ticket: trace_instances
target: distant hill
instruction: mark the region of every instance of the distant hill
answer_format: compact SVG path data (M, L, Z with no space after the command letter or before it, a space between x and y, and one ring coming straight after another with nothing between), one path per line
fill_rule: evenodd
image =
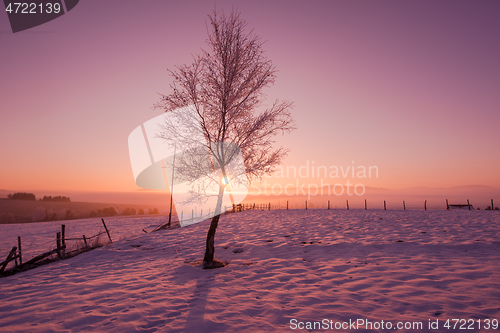
M12 222L21 223L32 222L35 209L42 212L42 216L46 216L46 218L37 218L39 221L43 219L52 220L60 220L86 218L96 217L109 215L109 208L112 207L117 211L117 215L122 215L124 212L130 214L133 208L136 214L141 208L147 216L150 209L158 208L160 214L166 213L160 206L146 205L115 204L103 203L75 202L32 201L13 200L5 199L0 199L0 223Z

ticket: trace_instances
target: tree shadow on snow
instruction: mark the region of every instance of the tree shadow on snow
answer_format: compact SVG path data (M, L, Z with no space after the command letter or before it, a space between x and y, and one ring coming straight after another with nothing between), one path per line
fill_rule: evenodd
M218 292L218 289L216 285L216 276L223 272L219 269L201 270L201 266L194 269L198 271L196 275L196 285L192 297L188 300L189 307L189 311L185 325L184 332L203 332L219 332L224 331L230 327L226 324L209 318L207 318L207 304L210 300L210 295ZM208 315L216 316L216 313L208 311Z

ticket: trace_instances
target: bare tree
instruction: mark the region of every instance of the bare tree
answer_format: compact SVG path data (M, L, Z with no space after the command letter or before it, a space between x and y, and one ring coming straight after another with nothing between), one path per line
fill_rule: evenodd
M222 197L227 186L232 182L243 182L247 184L254 179L273 172L287 154L287 150L281 147L273 149L273 138L276 134L288 132L294 129L293 120L289 112L293 103L276 101L268 108L263 107L262 102L265 98L262 89L274 84L276 71L271 61L264 57L260 38L251 32L245 32L246 22L234 11L228 16L221 12L215 12L209 16L210 29L207 40L208 50L202 50L201 55L196 55L192 64L179 66L174 71L169 71L173 77L172 92L168 95L161 95L161 100L155 107L170 112L183 108L190 107L191 112L178 113L172 120L163 124L160 136L173 145L171 138L175 137L176 146L180 143L184 152L175 162L175 174L192 184L189 200L203 200L207 195L207 191L217 196L215 215L212 219L207 236L203 267L208 268L220 267L221 263L214 259L214 239L221 211ZM243 160L244 170L229 168L238 158ZM210 182L195 182L202 176Z

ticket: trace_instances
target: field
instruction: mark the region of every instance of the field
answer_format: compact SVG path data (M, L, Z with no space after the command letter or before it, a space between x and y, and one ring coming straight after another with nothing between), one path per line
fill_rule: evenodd
M61 224L65 224L66 228L66 238L81 238L83 234L89 237L105 231L100 218L88 218L68 221L39 222L16 224L0 224L0 255L2 256L7 254L13 246L17 246L17 237L21 235L23 257L25 262L33 257L37 255L55 248L56 242L56 233L61 231ZM104 218L113 240L117 241L144 233L142 230L150 231L167 219L163 216L129 217L119 217L108 217ZM83 245L81 239L80 241L67 241L68 250Z
M188 227L151 233L133 232L158 221L124 218L116 219L111 229L131 230L130 235L108 246L65 260L1 279L1 297L0 327L2 332L257 332L285 332L304 327L329 324L332 331L351 321L363 320L364 326L358 326L359 331L370 332L395 331L398 324L409 332L453 332L453 319L462 319L476 331L492 332L500 317L500 214L496 211L450 211L310 210L249 211L221 216L216 237L216 258L229 262L225 268L204 271L200 266L208 223L202 222ZM32 224L44 229L53 222Z
M4 217L10 213L14 216L14 222L21 223L32 222L32 212L38 207L43 207L47 212L51 211L57 215L57 220L63 220L68 211L72 211L75 218L88 218L90 213L90 212L100 210L111 207L114 207L118 212L122 212L125 208L133 208L137 211L142 208L147 215L149 208L158 208L162 213L165 209L161 206L145 205L121 204L96 203L82 202L62 202L36 201L12 200L4 199L0 199L0 215L4 214Z

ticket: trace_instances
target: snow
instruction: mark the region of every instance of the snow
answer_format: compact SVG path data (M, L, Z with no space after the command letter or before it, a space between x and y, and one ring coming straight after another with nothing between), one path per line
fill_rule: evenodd
M100 217L76 220L12 224L0 224L0 255L7 253L11 250L13 246L17 246L17 237L21 235L23 260L26 261L39 254L56 248L56 233L61 231L61 225L65 224L65 237L69 239L74 238L81 238L84 234L87 238L98 234L105 231ZM165 220L165 217L153 216L155 217L105 217L104 219L111 236L114 241L143 233L142 229L151 230ZM76 247L79 245L72 241L67 241L68 248ZM107 235L102 237L107 238Z
M225 268L204 271L198 263L203 255L208 221L186 227L145 234L141 231L144 225L154 225L159 219L115 219L111 228L117 230L121 222L131 234L135 225L135 236L123 237L112 245L18 274L0 279L0 332L291 332L291 320L304 323L318 321L346 322L362 319L374 322L423 322L423 331L451 331L442 327L448 318L473 319L477 331L477 320L500 319L500 237L500 214L495 211L480 211L283 210L279 211L249 211L221 216L216 236L216 258L230 262ZM428 320L439 321L439 330L428 330Z

